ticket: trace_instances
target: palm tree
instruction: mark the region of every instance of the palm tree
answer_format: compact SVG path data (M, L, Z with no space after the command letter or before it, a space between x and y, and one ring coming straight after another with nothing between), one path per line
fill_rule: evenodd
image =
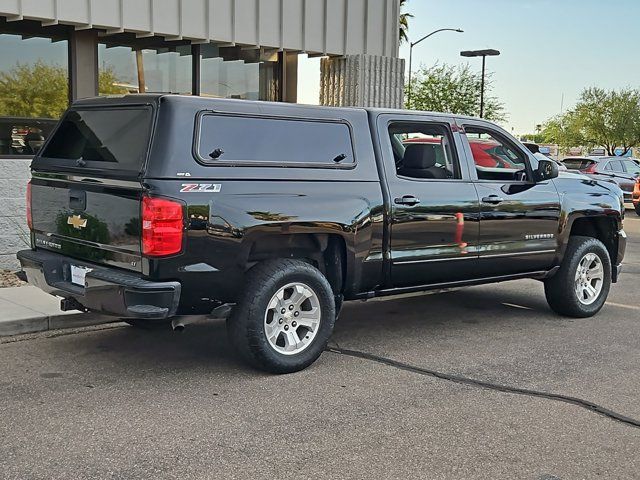
M407 0L400 0L400 6L399 29L399 34L400 44L408 40L409 18L413 18L413 15L409 13L401 13L404 7Z

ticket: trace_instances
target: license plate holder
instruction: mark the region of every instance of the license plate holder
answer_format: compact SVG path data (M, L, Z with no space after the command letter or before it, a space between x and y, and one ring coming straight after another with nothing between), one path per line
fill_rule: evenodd
M70 267L71 277L71 283L78 286L85 287L85 282L86 274L92 271L92 269L87 267L72 265L71 263Z

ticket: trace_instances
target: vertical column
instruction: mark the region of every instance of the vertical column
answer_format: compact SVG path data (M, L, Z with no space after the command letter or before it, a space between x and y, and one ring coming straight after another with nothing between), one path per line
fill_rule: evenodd
M98 33L94 30L71 30L69 38L69 98L70 102L83 98L93 97L98 95Z
M201 95L201 63L202 59L201 44L194 44L191 46L192 62L192 86L191 91L192 95Z
M321 84L320 101L321 105L340 106L359 106L393 108L403 108L404 100L404 59L392 57L358 54L331 58L323 58L321 62Z
M282 101L292 103L297 103L298 66L298 54L285 52L284 56L284 75L283 96Z

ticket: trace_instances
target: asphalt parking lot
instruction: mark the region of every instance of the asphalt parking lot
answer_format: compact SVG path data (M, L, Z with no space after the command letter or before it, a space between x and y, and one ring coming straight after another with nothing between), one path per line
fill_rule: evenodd
M0 478L102 478L127 479L195 478L528 478L532 479L639 478L640 466L640 218L628 210L625 226L629 236L625 270L602 312L592 320L561 319L547 308L540 282L524 281L471 288L443 294L350 304L345 307L329 350L311 369L293 375L271 376L250 370L236 360L225 341L224 324L219 321L194 325L182 333L138 331L121 324L0 339Z

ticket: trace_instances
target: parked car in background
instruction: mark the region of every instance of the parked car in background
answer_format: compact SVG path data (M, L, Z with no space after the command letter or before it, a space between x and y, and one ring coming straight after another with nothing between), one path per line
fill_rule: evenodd
M636 180L640 175L640 165L629 158L621 157L590 157L569 157L564 159L562 163L566 166L568 170L578 171L595 179L607 181L615 183L622 189L625 202L631 202Z

